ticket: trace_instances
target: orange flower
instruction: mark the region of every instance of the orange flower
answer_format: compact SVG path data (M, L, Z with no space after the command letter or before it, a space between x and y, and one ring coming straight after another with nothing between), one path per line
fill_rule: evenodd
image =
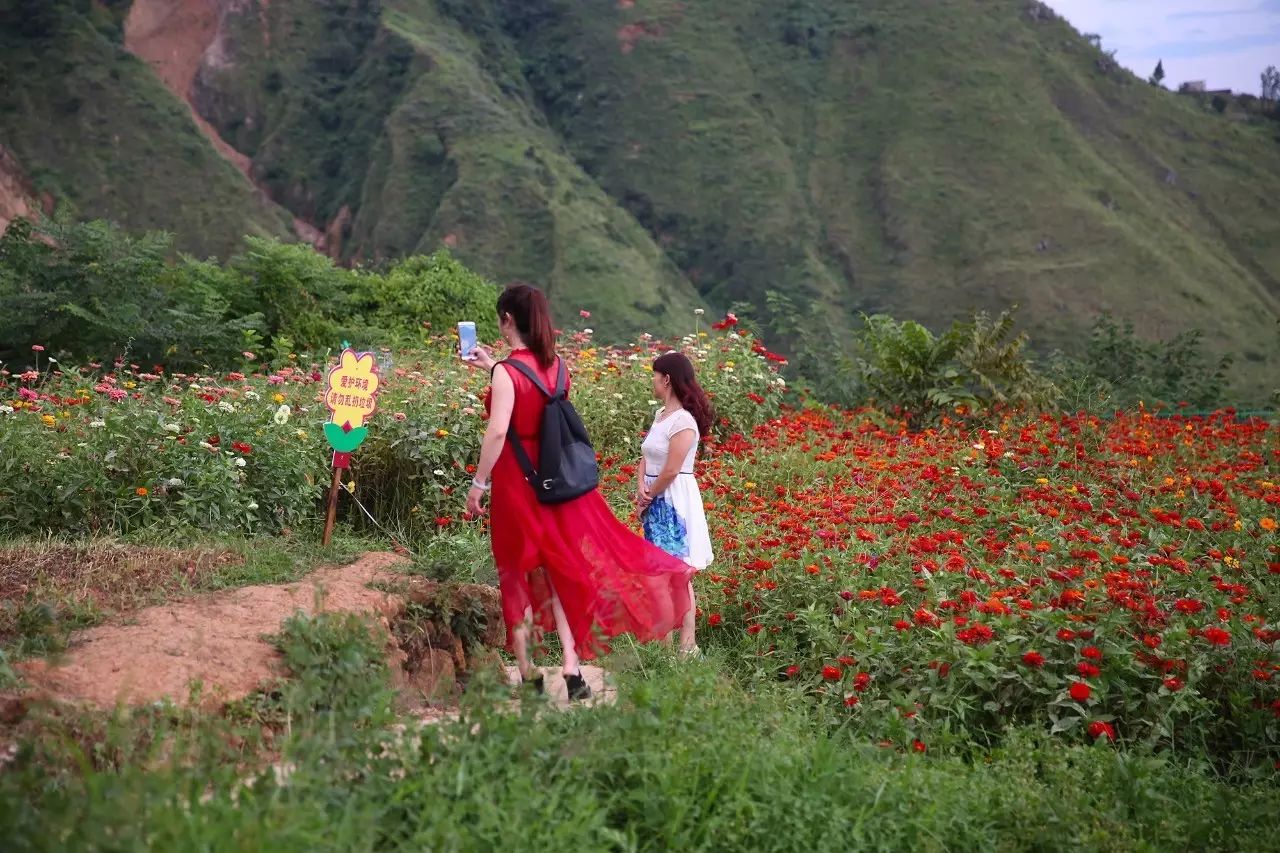
M1271 531L1275 531L1279 525L1276 520L1270 517L1265 517L1260 520L1259 524L1264 530Z
M149 490L145 487L138 487L135 491L136 495L140 497L144 497L149 494Z

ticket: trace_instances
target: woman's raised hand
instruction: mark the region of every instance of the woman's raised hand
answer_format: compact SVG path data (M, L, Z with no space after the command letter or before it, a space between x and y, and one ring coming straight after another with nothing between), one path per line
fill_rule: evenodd
M471 367L483 369L490 372L497 363L490 350L482 346L476 346L473 350L472 358L468 359L462 359L464 363Z

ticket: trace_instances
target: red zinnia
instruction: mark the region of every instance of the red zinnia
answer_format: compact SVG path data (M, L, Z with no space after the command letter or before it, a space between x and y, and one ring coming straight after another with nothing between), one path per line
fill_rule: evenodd
M912 743L912 747L913 751L920 753L926 752L927 746L921 741L915 738Z
M1077 664L1077 670L1082 677L1097 677L1100 673L1100 669L1095 665L1086 661L1082 661Z
M1229 632L1220 628L1214 627L1210 627L1203 630L1201 634L1207 641L1214 645L1225 646L1230 644L1231 636Z
M1072 699L1078 702L1082 702L1086 701L1091 697L1092 691L1091 687L1087 684L1082 682L1074 682L1069 689L1069 694Z
M1110 723L1099 721L1094 721L1089 724L1088 729L1089 736L1095 740L1101 736L1105 736L1110 741L1115 741L1115 732L1114 728Z
M822 673L823 679L829 681L836 681L842 678L843 672L839 667L828 665L823 668Z
M710 626L714 627L720 625L722 622L722 618L721 614L717 613L712 613L708 618L708 622Z
M1102 659L1103 655L1100 649L1094 646L1087 646L1082 649L1081 654L1086 658L1097 660Z
M1064 642L1069 642L1075 639L1076 633L1068 629L1060 629L1057 633L1057 639Z
M1030 667L1039 668L1043 666L1045 659L1040 653L1033 651L1027 651L1022 657L1023 663Z
M1175 677L1166 678L1163 683L1166 688L1172 692L1179 692L1185 685L1181 680Z

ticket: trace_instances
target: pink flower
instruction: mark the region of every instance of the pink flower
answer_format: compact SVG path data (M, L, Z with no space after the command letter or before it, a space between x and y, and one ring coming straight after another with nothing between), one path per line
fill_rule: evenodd
M39 344L35 344L31 346L31 350L38 353L45 351L45 347Z
M579 313L581 318L585 319L589 319L591 315L589 311L585 310L581 310Z

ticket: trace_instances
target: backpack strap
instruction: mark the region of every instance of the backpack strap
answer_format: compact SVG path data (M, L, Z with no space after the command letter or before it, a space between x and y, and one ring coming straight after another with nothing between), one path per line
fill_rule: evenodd
M520 361L512 359L507 359L499 363L513 367L531 381L538 390L545 396L549 398L553 396L552 392L548 390L534 370L527 365ZM557 392L560 392L560 379L563 374L563 362L561 359L560 364L560 369L561 373L557 380Z
M555 394L549 391L539 378L534 370L522 362L511 358L498 363L513 367L531 381L534 385L549 401L565 393L567 381L566 370L563 359L558 359L559 363ZM512 446L517 461L527 481L532 484L536 482L538 475L536 470L516 432L513 419L508 429L507 437Z

